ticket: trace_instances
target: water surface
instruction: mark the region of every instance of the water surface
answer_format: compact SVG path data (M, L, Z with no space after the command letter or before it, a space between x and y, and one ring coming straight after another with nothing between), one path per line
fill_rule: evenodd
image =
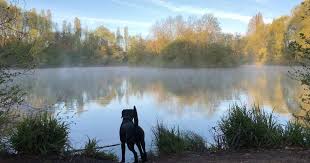
M200 134L208 140L212 141L211 129L225 112L229 106L235 103L242 104L258 104L268 111L274 111L281 121L289 120L291 113L299 112L298 103L298 98L301 94L301 89L298 83L288 76L289 67L275 66L265 66L261 67L251 66L244 66L237 68L188 69L139 68L116 67L88 68L70 68L40 69L35 71L31 76L23 81L24 86L30 91L25 100L35 107L54 106L55 111L71 123L70 141L76 147L81 147L88 137L100 139L101 145L120 143L118 134L121 121L121 109L132 108L135 104L138 110L140 123L146 133L147 148L151 148L152 140L152 128L158 121L162 121L171 126L177 125L184 130L189 129ZM110 149L120 155L120 147Z

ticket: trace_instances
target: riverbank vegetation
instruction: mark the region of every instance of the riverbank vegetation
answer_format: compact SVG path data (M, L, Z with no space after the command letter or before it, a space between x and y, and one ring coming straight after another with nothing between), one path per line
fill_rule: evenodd
M118 159L116 155L110 152L106 153L108 152L101 151L99 150L100 146L98 145L99 141L98 140L94 138L92 139L88 138L87 142L85 143L84 150L82 150L81 155L82 156L90 158L94 158L98 159L109 160L117 161Z
M187 152L193 152L202 153L208 151L238 150L251 149L284 149L289 148L310 149L310 128L309 113L304 116L303 119L293 119L288 122L281 123L273 113L268 113L257 106L250 107L234 105L229 108L224 116L218 122L214 129L214 141L208 141L201 136L190 131L184 131L177 128L170 128L159 122L153 129L154 139L154 143L157 154L161 155L180 154ZM114 154L104 152L99 150L98 140L89 138L82 150L75 150L71 148L68 139L69 128L66 123L47 113L34 116L26 117L19 122L13 128L12 133L6 138L9 138L2 150L2 156L6 153L7 157L12 154L22 156L26 155L31 156L49 157L54 155L63 159L71 157L91 158L105 160L118 160Z
M44 114L40 114L33 116L29 116L25 117L22 121L17 124L15 129L10 137L10 141L12 145L16 152L20 154L41 155L50 155L64 153L65 149L68 145L68 137L69 131L68 124L57 119L47 113L42 113Z
M31 116L27 116L23 118L12 127L12 129L5 137L1 135L1 140L7 140L1 142L0 154L0 158L9 158L18 156L21 157L30 157L44 159L48 160L58 158L56 159L63 160L73 158L81 160L93 159L100 160L110 160L117 161L117 157L112 153L99 150L98 142L96 139L92 139L88 138L88 140L85 144L84 148L76 150L72 148L68 138L70 130L67 123L56 117L47 112L39 113Z
M193 152L202 152L206 150L211 151L235 150L254 149L278 149L295 148L310 149L310 121L305 119L309 118L309 114L307 114L304 120L297 119L293 119L288 122L282 123L279 121L273 113L268 113L257 106L254 106L250 108L243 106L233 105L221 119L214 128L214 141L209 140L208 145L202 137L196 134L190 134L193 136L188 136L187 132L182 131L174 128L170 129L162 123L157 124L154 128L154 140L158 154L160 155L175 154L179 154L186 151Z
M91 31L83 29L79 18L75 18L73 28L70 22L64 21L61 30L52 20L51 11L42 11L38 13L35 9L28 11L22 10L14 4L10 4L6 1L0 0L0 139L0 153L36 155L72 156L69 149L68 135L70 131L66 123L47 113L40 115L12 118L14 108L23 101L24 92L14 83L14 78L24 74L20 71L11 71L12 68L21 67L30 70L37 65L42 67L47 66L75 66L98 65L117 65L122 64L173 67L187 66L192 67L225 66L233 66L246 63L285 64L292 60L302 65L304 70L295 72L297 78L306 86L310 86L309 67L309 11L310 1L306 0L294 9L291 15L274 19L271 24L265 23L262 14L258 14L250 20L248 33L244 36L227 34L221 31L217 18L211 15L207 14L197 18L170 17L154 24L149 37L129 36L128 28L124 28L123 35L119 28L115 34L103 26ZM215 127L214 144L208 147L204 138L192 132L182 131L176 128L169 128L159 123L154 129L155 144L159 154L181 153L185 151L203 152L208 149L217 150L233 150L257 148L275 148L296 147L310 149L310 116L309 112L303 117L298 117L282 125L273 114L265 112L258 107L247 108L243 106L233 105ZM115 155L99 152L97 139L89 139L79 156L88 157L115 159ZM301 100L307 104L309 98L308 93Z
M292 54L288 47L290 42L295 41L304 44L300 42L299 33L310 34L310 17L302 17L309 7L310 1L306 0L292 10L291 15L279 17L271 22L265 22L262 14L259 13L249 20L248 30L246 35L222 33L218 19L212 15L206 14L200 17L193 17L185 18L181 16L171 17L157 21L151 28L150 32L146 37L129 35L129 29L126 27L112 31L103 26L97 28L92 30L88 30L81 25L81 20L77 17L71 22L67 21L63 21L62 25L56 24L53 20L52 15L52 11L23 10L15 5L3 0L0 1L1 12L8 10L5 14L1 14L1 19L14 18L14 21L3 21L5 27L10 27L3 30L0 36L1 56L5 54L11 54L3 61L11 65L15 65L16 57L26 59L20 55L26 51L31 51L33 55L27 58L41 67L73 66L124 65L141 65L171 67L194 67L235 66L241 64L251 64L255 63L264 64L287 64L290 62L297 62L300 58ZM12 29L25 36L21 39L14 39L15 35L12 35Z
M154 128L153 130L155 146L156 146L159 154L163 154L180 153L187 151L203 152L207 149L205 140L199 135L195 133L191 132L185 132L178 129L180 128L172 128L170 129L167 127L162 123L158 123Z

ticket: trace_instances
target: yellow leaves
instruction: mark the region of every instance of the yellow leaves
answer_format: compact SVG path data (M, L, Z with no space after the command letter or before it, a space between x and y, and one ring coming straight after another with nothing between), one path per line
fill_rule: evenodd
M114 34L107 29L106 27L102 26L99 27L95 30L94 35L102 39L105 39L111 42L114 42L115 41Z
M32 40L39 37L40 36L40 32L36 29L32 28L31 30L30 28L29 35Z
M262 64L266 62L267 60L267 49L268 48L264 47L260 49L259 48L258 55L258 61L257 62L258 64Z

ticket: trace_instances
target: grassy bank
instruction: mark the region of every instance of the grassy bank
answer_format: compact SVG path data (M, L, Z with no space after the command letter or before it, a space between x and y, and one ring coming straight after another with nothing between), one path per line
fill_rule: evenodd
M203 152L207 149L205 140L199 135L195 133L187 131L186 132L178 130L180 129L178 128L172 128L170 129L167 127L162 123L158 123L154 128L153 131L155 138L155 144L160 155L161 154L182 153L182 152L187 151Z
M214 141L210 144L201 136L193 132L181 130L177 127L168 128L164 123L159 123L153 128L154 142L158 155L181 154L185 152L190 152L203 153L207 151L241 151L245 149L285 149L289 147L295 148L310 149L310 113L305 117L289 121L284 124L280 122L273 113L267 113L257 106L250 107L234 105L233 104L218 122L214 128ZM48 113L44 113L23 118L12 128L10 133L5 136L1 136L1 154L7 153L10 156L34 156L42 158L53 156L60 158L90 158L98 160L118 160L114 154L104 152L99 148L97 139L88 139L83 149L79 150L72 149L68 140L69 128L67 123ZM8 119L3 112L0 116L1 125L6 124Z
M99 149L98 142L96 139L92 139L88 138L88 140L85 144L84 148L76 150L72 148L69 142L68 137L70 131L68 123L50 114L50 113L45 112L37 114L33 115L30 115L22 119L7 133L5 137L1 135L0 157L9 159L13 158L28 158L36 160L38 159L49 160L69 160L73 159L82 160L87 160L91 159L98 160L104 160L117 161L116 155L112 153L107 153ZM0 114L0 121L3 122L8 119L8 115Z
M207 145L205 140L197 134L187 131L181 131L177 128L168 128L162 123L158 123L153 130L155 139L154 140L158 154L160 155L175 154L181 153L186 151L193 152L199 152L207 150L214 151L253 149L284 149L288 147L310 149L310 124L306 117L304 120L297 119L291 120L285 124L281 124L274 114L265 112L258 106L254 106L250 108L243 106L233 105L221 119L214 128L214 142Z

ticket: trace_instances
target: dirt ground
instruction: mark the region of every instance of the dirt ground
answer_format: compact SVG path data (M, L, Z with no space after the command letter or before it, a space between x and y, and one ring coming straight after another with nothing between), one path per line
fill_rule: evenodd
M244 151L240 151L236 152L230 151L224 151L212 153L211 152L199 153L183 153L182 155L178 155L162 156L158 158L150 158L149 163L176 163L174 162L183 163L204 163L208 162L215 163L235 163L233 162L252 163L260 162L267 163L289 163L293 162L304 163L310 163L310 150L246 150ZM63 163L67 162L80 163L113 163L113 161L103 160L90 159L80 158L75 158L64 160L41 160L30 158L21 158L1 159L0 157L0 163L42 163L40 162L48 163Z
M247 151L231 152L225 151L213 153L205 152L207 153L187 153L180 156L171 156L163 157L151 162L158 163L171 163L175 162L182 163L203 163L208 162L231 163L235 162L252 163L259 162L259 163L263 162L268 163L289 163L293 162L310 163L310 150L265 150L257 151L251 150L253 151Z

